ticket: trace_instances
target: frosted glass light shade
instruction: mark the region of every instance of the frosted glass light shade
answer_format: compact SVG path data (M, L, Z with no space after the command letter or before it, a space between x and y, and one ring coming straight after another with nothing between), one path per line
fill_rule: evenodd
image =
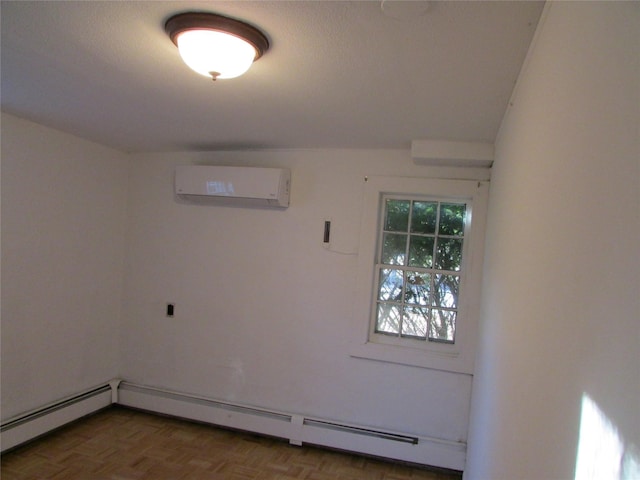
M181 33L177 38L177 45L183 61L192 69L201 75L223 79L240 76L248 70L252 64L256 55L256 50L251 44L235 36L221 32L209 30L189 30Z
M214 80L218 78L233 78L243 74L250 68L251 64L262 56L269 48L269 40L260 30L242 21L212 13L202 12L185 12L169 18L165 24L165 31L177 47L184 62L195 71Z

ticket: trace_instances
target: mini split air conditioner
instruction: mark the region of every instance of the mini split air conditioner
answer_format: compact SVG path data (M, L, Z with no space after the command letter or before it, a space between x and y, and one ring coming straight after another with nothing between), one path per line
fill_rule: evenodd
M290 170L281 168L243 167L217 166L177 166L175 172L175 192L178 197L189 202L260 207L278 207L285 208L289 206L290 188Z

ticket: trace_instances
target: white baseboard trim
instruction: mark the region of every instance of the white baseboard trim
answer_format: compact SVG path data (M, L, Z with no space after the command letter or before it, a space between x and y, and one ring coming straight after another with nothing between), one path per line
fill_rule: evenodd
M104 385L99 386L4 421L0 426L0 453L12 449L71 422L116 403L124 406L225 427L286 439L293 445L310 444L419 464L462 471L464 468L467 444L383 430L241 405L115 380Z
M229 403L162 389L122 382L119 387L117 403L121 405L220 426L262 434L285 439L295 445L310 444L419 464L462 471L464 467L466 454L466 444L427 437L418 437L397 432L383 431L366 427L346 424L320 419Z
M4 452L58 428L66 424L107 407L112 404L112 386L106 384L82 392L73 396L68 397L34 410L18 415L3 422L0 426L0 451Z

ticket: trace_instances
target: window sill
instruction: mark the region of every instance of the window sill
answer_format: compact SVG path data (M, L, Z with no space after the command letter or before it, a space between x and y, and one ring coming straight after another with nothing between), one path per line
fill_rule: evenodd
M351 344L349 352L351 357L385 362L408 366L472 375L473 373L473 359L466 358L459 353L454 353L430 351L419 349L368 342L363 344Z

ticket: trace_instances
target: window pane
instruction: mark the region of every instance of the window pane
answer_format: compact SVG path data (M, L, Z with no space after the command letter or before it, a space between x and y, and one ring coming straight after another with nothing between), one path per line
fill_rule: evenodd
M385 192L378 188L369 198L379 207L377 229L377 245L375 265L377 292L373 292L370 305L373 309L370 330L370 340L386 344L419 347L418 341L424 342L424 346L429 349L427 341L451 344L455 343L457 317L462 299L460 290L463 272L469 265L463 265L462 251L470 246L465 245L465 229L471 226L470 204L464 197L450 196L437 197L425 187L425 191L408 193L401 188L394 187Z
M459 271L461 270L462 251L462 239L438 238L436 253L435 268L440 270Z
M431 234L435 234L436 229L437 211L437 202L419 202L417 201L413 203L413 208L411 224L411 233Z
M402 336L418 337L424 339L426 338L426 334L428 322L428 309L424 308L410 307L406 307L404 311L404 315L402 323Z
M458 297L460 278L459 276L449 275L436 275L434 285L433 305L437 307L453 308L457 308L458 304Z
M433 250L435 241L435 237L412 236L410 241L409 256L409 265L414 267L429 268L433 268Z
M376 329L376 333L386 333L397 334L399 333L400 317L400 306L379 303L377 312Z
M403 274L402 270L388 269L381 269L380 274L378 299L385 301L401 301L402 296Z
M440 210L439 234L444 235L448 235L463 236L464 232L464 222L466 210L466 204L452 204L442 203Z
M454 343L455 331L456 311L438 310L433 309L431 313L432 315L429 327L429 340L434 341L450 343Z
M380 263L391 265L405 265L407 234L397 234L385 233L383 236L383 242Z
M396 200L386 199L385 224L384 230L389 231L407 232L408 228L410 201L408 200Z
M430 279L431 275L426 273L412 272L407 272L407 279L405 295L405 302L409 304L429 305L430 287Z

